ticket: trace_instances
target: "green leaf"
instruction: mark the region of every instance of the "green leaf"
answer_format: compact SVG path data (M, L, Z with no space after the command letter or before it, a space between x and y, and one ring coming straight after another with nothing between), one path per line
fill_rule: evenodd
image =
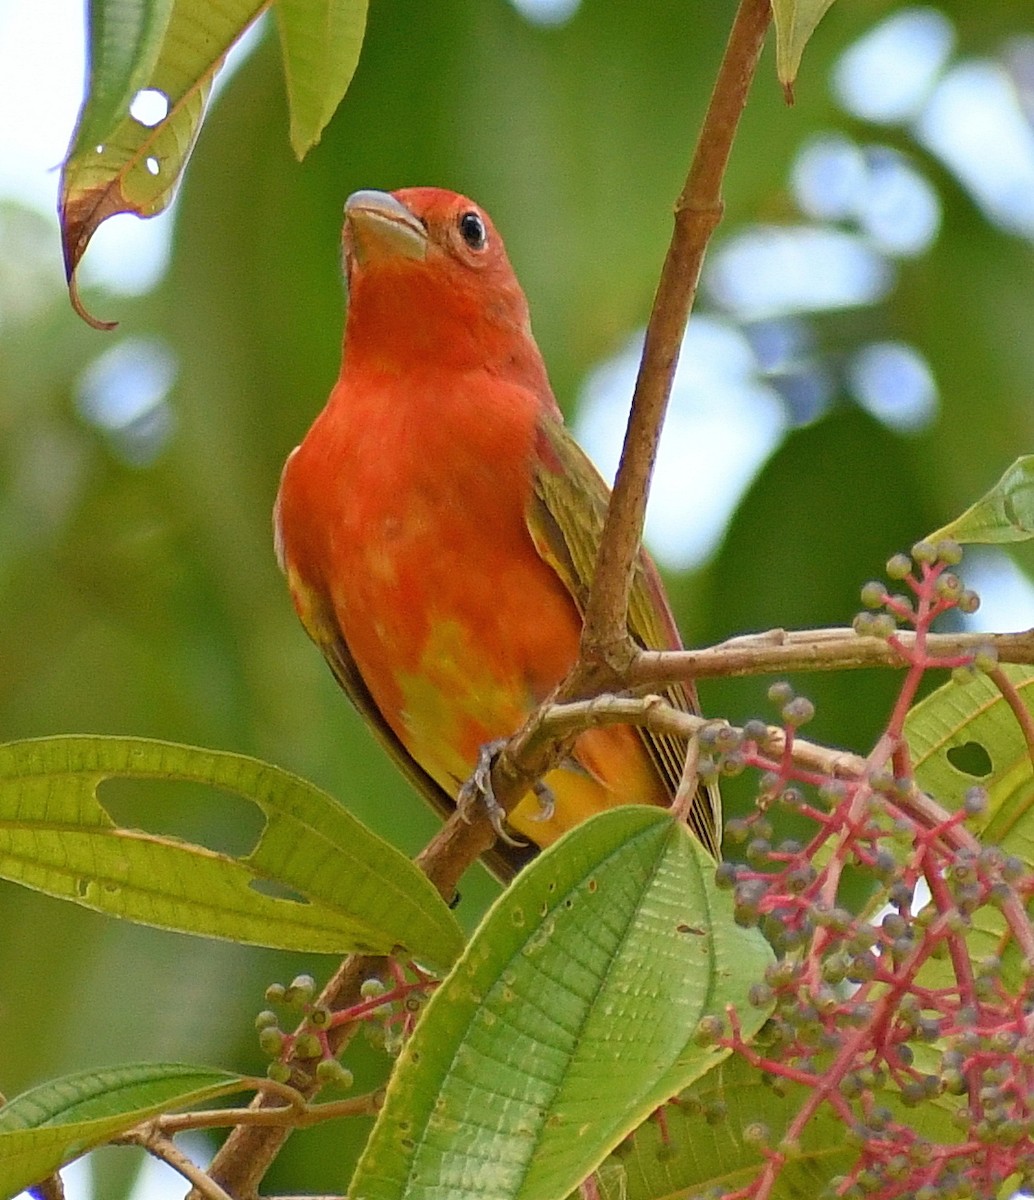
M983 674L963 684L950 681L915 706L906 719L905 732L912 755L916 782L949 812L958 810L968 789L978 784L988 792L987 810L966 822L984 845L995 845L1022 860L1028 870L1034 870L1034 773L1027 744L1014 714L992 680ZM974 913L967 939L972 958L1001 954L1000 940L1006 926L998 908L984 905ZM1001 668L1018 692L1029 711L1034 705L1034 670L1004 663ZM1007 985L1019 987L1021 965L1015 943L1010 940L1002 957ZM936 986L949 980L950 964L930 962L919 979L925 986Z
M809 1088L781 1079L778 1090L740 1056L732 1055L679 1096L663 1113L663 1122L647 1121L600 1166L600 1174L620 1185L606 1189L623 1200L657 1200L720 1188L723 1193L746 1187L756 1179L766 1160L760 1148L743 1140L744 1129L756 1122L767 1127L771 1145L778 1145L809 1096ZM825 1105L814 1114L799 1139L799 1150L781 1171L772 1199L818 1197L833 1176L848 1169L859 1153L843 1137L843 1120Z
M948 682L913 707L906 720L905 733L911 750L917 783L951 812L959 807L967 790L976 784L988 790L989 802L986 811L970 820L969 827L986 841L1005 846L1034 866L1034 772L1023 733L1010 707L990 677L981 674L964 683ZM1030 709L1034 703L1034 669L1004 663L1001 668Z
M1034 534L1034 456L1025 456L1016 460L993 487L980 499L952 522L931 534L927 540L936 541L948 538L964 543L1005 543L1029 540Z
M90 70L87 93L73 140L62 170L59 205L66 273L70 282L94 232L106 218L122 211L150 217L168 206L199 131L211 83L229 49L266 5L262 0L224 0L215 6L207 0L174 0L168 12L168 0L157 6L149 0L92 0L90 12ZM162 92L169 108L166 117L151 127L131 117L128 106L140 88Z
M773 0L772 9L776 35L777 76L790 98L805 46L822 18L834 0Z
M111 128L123 119L137 93L145 87L155 68L173 8L173 0L152 0L149 4L136 0L90 0L88 15L88 43L89 59L86 97L73 135L72 150L83 147L93 149L104 142Z
M655 808L624 807L605 812L577 827L531 864L494 906L453 971L435 993L389 1085L387 1099L348 1192L356 1200L487 1197L552 1200L576 1186L622 1138L662 1102L715 1066L727 1051L693 1041L699 1019L736 1004L749 1038L765 1018L747 1005L746 992L771 960L771 951L759 934L734 925L729 898L714 887L714 862L682 824Z
M389 953L396 945L434 965L447 968L463 946L459 924L428 880L406 857L370 831L321 789L269 764L243 756L136 738L58 737L0 745L0 876L107 914L163 928L279 948L330 953ZM101 781L115 777L142 780L183 780L209 785L255 802L266 816L265 826L252 850L239 858L175 839L117 827L96 796ZM290 896L263 894L271 886Z
M357 65L365 31L368 0L277 0L275 8L282 52L290 112L290 138L292 147L299 160L316 144L348 88Z
M7 1200L81 1155L158 1114L190 1107L245 1088L248 1084L238 1075L203 1067L180 1064L133 1064L68 1075L35 1088L17 1097L0 1110L0 1200Z

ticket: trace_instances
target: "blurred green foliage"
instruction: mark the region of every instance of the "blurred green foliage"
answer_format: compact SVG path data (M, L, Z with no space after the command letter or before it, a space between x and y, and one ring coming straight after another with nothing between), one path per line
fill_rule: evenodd
M115 335L93 333L72 315L61 287L59 239L39 220L10 206L0 210L0 723L4 739L62 732L136 733L256 754L312 779L409 850L417 849L435 826L350 710L295 618L271 553L270 512L281 464L321 405L336 373L343 303L338 245L341 202L354 188L436 183L472 194L494 215L524 285L559 400L570 414L584 374L645 321L683 175L735 4L588 0L565 26L534 27L502 0L378 0L354 83L322 142L300 166L290 154L278 52L269 32L214 105L181 189L171 270L155 293L135 301L88 294L94 312L122 320ZM921 347L940 385L940 419L917 437L893 434L844 402L785 441L745 497L711 563L671 585L686 639L696 645L759 627L849 623L860 587L892 553L963 509L1034 441L1029 322L1034 276L1032 245L993 228L961 190L928 162L942 192L943 230L930 252L903 265L898 288L861 322ZM261 1070L251 1022L268 981L332 965L120 925L96 915L0 884L0 1087L9 1094L61 1071L137 1058L203 1060L238 1070ZM743 123L726 182L726 235L744 221L797 219L785 180L796 147L819 130L870 133L839 113L827 85L833 59L893 3L833 5L805 55L794 109L785 108L768 51ZM91 360L125 336L161 337L177 359L172 440L153 464L132 467L76 408L77 381ZM820 704L814 733L862 749L880 726L894 681L860 676L795 681ZM274 1190L341 1191L352 1138L331 1127L293 1137L268 1184ZM1027 0L978 7L956 0L939 6L959 23L959 53L983 53L1031 25ZM705 711L736 717L765 710L764 680L704 688ZM471 873L459 912L469 925L493 891L486 875ZM120 802L142 826L156 819L144 794ZM378 1078L375 1052L360 1050L359 1085Z

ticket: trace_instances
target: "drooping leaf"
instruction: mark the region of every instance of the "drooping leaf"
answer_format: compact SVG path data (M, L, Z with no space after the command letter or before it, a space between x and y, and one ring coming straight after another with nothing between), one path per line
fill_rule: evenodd
M433 1196L533 1200L563 1196L659 1104L716 1065L727 1052L693 1040L699 1019L735 1003L749 1038L765 1018L747 1005L747 991L771 960L771 950L758 933L735 926L729 901L714 885L714 863L686 828L658 809L625 807L604 813L577 827L531 864L494 906L459 962L434 996L393 1077L383 1109L348 1192L356 1200L422 1200Z
M277 0L275 9L281 45L290 112L290 138L292 147L299 160L315 145L348 88L357 65L366 25L367 0Z
M773 0L772 9L776 35L777 76L787 94L788 99L792 99L792 92L805 46L822 18L834 0Z
M150 217L168 206L199 131L211 83L229 49L266 5L262 0L225 0L216 6L205 0L174 0L169 11L167 2L153 7L148 0L91 0L89 31L91 67L87 94L62 173L59 204L66 274L72 285L75 271L96 229L107 218L122 211ZM140 89L163 95L168 112L151 126L130 115L129 106Z
M48 1082L18 1096L0 1110L0 1200L7 1200L95 1147L127 1131L152 1116L205 1103L248 1086L240 1076L210 1068L172 1063L143 1063L77 1073Z
M438 967L449 966L463 945L456 920L428 880L405 856L374 834L323 791L278 768L244 756L137 738L58 737L0 745L0 876L114 916L169 929L275 947L329 953L389 953L396 945ZM117 827L98 798L97 788L105 779L117 778L144 780L185 780L212 786L212 804L219 804L219 789L255 802L265 816L265 826L252 850L238 858L172 838ZM288 895L265 895L271 886Z
M930 535L928 540L935 541L950 538L962 543L1005 543L1028 540L1034 536L1034 455L1018 458L989 491L956 519Z

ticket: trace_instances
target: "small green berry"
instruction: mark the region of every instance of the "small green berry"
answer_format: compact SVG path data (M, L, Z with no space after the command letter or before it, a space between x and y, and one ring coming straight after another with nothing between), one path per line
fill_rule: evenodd
M269 1004L282 1004L284 1001L286 990L283 984L279 983L275 983L268 986L265 992L265 998Z
M908 577L911 571L912 564L909 558L903 554L896 554L890 558L886 564L885 570L889 578L897 580L902 580Z
M270 1010L264 1010L256 1015L254 1023L257 1030L260 1031L269 1027L275 1027L278 1023L278 1018L276 1013Z
M805 697L797 696L782 706L781 711L781 717L786 725L796 728L806 724L814 718L815 712L814 704Z
M316 1006L309 1013L307 1019L310 1026L316 1029L326 1029L331 1025L332 1015L330 1009L324 1006Z
M297 1058L308 1060L322 1058L323 1049L319 1039L312 1033L303 1033L298 1036L294 1045L294 1052Z
M769 701L777 705L784 705L793 699L795 694L791 685L785 681L779 681L772 684L769 688L767 693Z
M282 1084L286 1084L290 1081L291 1075L291 1069L287 1064L279 1061L274 1061L268 1065L266 1071L267 1077L274 1081Z
M976 612L980 606L980 597L974 590L966 589L962 593L957 603L958 609L965 614L970 615Z
M259 1035L259 1045L262 1052L270 1058L278 1057L282 1052L285 1041L285 1034L278 1028L270 1026L261 1029Z
M937 561L938 554L936 546L928 541L923 540L914 544L911 549L911 555L913 559L917 564L932 565Z
M882 582L875 580L867 582L862 588L860 595L861 601L868 609L877 609L881 607L887 598L886 588Z
M331 1058L323 1058L317 1066L315 1074L319 1083L325 1086L335 1085L345 1089L351 1088L354 1083L354 1077L352 1072L335 1059Z
M953 539L943 539L936 544L936 550L939 561L947 566L957 566L962 561L963 553L961 545Z

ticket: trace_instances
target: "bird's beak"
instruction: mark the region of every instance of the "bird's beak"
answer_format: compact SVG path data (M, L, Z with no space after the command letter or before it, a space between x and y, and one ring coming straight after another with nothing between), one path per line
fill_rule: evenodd
M349 196L344 205L346 246L357 261L363 263L373 259L400 257L413 260L423 260L426 256L428 244L427 232L423 224L399 201L388 193L375 190L360 190Z

